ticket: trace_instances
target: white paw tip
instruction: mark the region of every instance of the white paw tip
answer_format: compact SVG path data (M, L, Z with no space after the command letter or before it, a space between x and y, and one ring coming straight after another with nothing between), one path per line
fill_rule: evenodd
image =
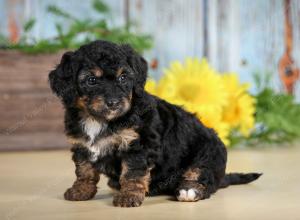
M180 201L195 201L196 199L196 193L195 189L188 189L190 190L181 189L180 191L179 189L179 194L177 198Z
M195 193L194 189L189 189L188 192L188 196L187 194L188 199L193 200L196 198L196 191Z
M183 189L182 188L179 192L180 195L179 196L180 199L185 199L187 196L187 191Z

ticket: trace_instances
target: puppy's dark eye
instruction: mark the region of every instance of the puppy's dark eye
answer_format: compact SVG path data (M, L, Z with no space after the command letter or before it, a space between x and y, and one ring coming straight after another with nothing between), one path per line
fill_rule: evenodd
M118 79L119 82L124 83L126 82L127 76L124 74L123 74L119 76Z
M90 85L95 85L97 82L97 80L95 76L91 76L87 78L87 84Z

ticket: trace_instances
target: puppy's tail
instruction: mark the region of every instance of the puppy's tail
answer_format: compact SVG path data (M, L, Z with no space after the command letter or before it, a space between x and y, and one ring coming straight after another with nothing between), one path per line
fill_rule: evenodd
M263 173L245 173L247 174L241 173L229 173L228 175L227 173L221 182L219 188L224 188L229 186L230 185L246 184L251 182L259 178L262 174Z

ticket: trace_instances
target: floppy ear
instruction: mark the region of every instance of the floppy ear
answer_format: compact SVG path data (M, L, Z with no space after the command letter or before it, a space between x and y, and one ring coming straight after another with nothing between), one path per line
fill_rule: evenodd
M63 100L66 105L71 104L74 100L77 94L76 86L75 83L74 79L76 79L76 75L78 68L78 63L76 66L76 62L72 62L72 58L74 55L74 53L69 51L70 52L67 52L62 56L60 64L56 67L56 69L51 71L49 74L49 78L50 86L52 90L57 96Z
M123 45L121 46L126 54L127 58L127 61L130 66L135 72L137 74L136 77L136 81L134 89L136 93L137 94L141 94L141 93L144 89L145 83L146 83L148 67L147 61L140 55L132 49L132 47L128 45Z

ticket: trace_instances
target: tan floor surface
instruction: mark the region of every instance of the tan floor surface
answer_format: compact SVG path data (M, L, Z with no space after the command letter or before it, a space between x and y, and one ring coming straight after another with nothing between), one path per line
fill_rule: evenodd
M257 150L241 150L229 151L228 171L256 171L265 173L260 180L248 185L234 186L219 191L209 199L193 203L184 203L173 201L169 196L163 196L147 198L141 208L116 208L112 206L112 193L106 185L106 179L102 177L97 196L92 201L72 202L63 200L62 193L71 185L74 178L74 169L70 158L71 154L66 151L44 152L10 153L0 153L0 220L26 219L35 220L47 219L51 220L58 219L103 219L107 220L112 219L208 219L227 220L237 219L241 220L248 219L300 219L300 171L300 148L288 148Z

